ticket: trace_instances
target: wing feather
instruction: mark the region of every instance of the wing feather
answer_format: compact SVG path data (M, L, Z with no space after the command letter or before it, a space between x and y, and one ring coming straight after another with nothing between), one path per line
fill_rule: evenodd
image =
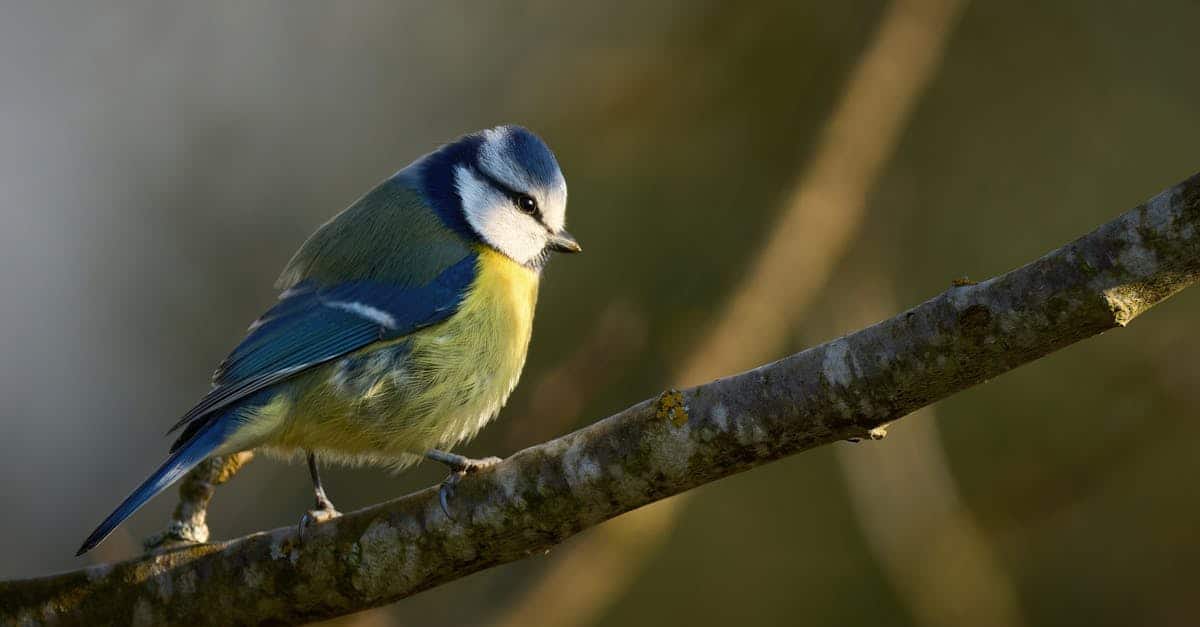
M399 287L376 281L354 281L323 287L313 282L300 283L283 293L279 302L252 326L247 336L214 373L214 388L172 427L168 433L212 415L219 410L308 369L370 345L375 342L393 340L445 319L455 312L474 278L477 255L473 251L438 275L428 284L418 287Z

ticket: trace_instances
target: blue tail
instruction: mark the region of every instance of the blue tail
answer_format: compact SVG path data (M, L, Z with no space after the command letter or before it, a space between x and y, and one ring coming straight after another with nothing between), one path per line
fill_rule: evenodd
M232 422L227 420L217 420L169 455L165 462L121 503L89 536L75 555L78 556L92 549L109 535L117 526L134 513L149 500L172 484L207 457L226 440L231 431L225 423Z

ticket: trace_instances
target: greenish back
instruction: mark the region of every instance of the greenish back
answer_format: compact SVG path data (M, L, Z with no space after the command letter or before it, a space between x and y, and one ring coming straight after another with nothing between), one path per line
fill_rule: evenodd
M401 173L386 180L322 226L308 238L287 265L276 284L279 289L289 289L308 278L326 285L348 280L376 280L405 287L426 285L443 271L470 253L469 244L445 225Z

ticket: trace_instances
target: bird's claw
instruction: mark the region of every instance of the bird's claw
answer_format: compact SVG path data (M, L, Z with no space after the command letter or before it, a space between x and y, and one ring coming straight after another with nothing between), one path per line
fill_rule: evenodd
M455 518L450 511L448 503L449 499L453 498L456 487L466 475L490 468L500 463L502 459L495 457L489 457L481 459L474 459L459 457L451 462L443 459L437 459L450 466L451 472L441 484L439 490L439 503L444 514L451 519Z
M298 533L302 541L303 540L305 532L311 526L332 520L341 516L341 513L330 504L320 506L306 512L301 518L298 524Z
M439 503L444 514L451 519L455 519L449 510L448 499L453 497L455 487L465 473L453 472L441 483L439 490Z

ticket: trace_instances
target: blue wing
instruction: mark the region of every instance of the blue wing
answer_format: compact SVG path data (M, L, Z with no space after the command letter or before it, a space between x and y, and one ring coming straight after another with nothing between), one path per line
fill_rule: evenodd
M214 376L215 387L171 428L169 432L190 425L173 448L177 448L207 422L205 418L246 397L308 369L364 347L377 341L395 339L446 319L454 313L474 278L477 254L471 253L445 270L429 283L418 287L398 287L375 281L352 281L324 287L309 279L284 292L280 302L255 323L249 334L220 366Z

